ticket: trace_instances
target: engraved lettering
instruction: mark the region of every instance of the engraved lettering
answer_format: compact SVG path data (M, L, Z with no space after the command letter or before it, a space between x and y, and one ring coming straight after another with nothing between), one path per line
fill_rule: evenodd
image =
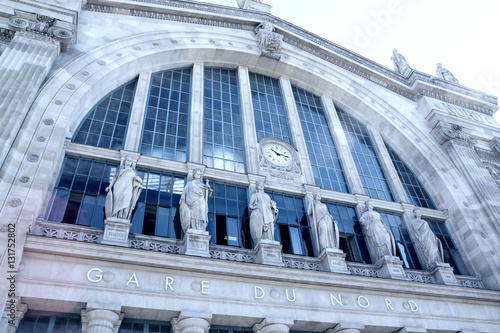
M365 308L369 307L369 300L364 296L358 296L357 301L358 305L363 308ZM364 302L361 302L361 300L364 300Z
M165 290L169 290L169 289L173 291L174 290L172 286L172 285L174 281L175 280L171 277L168 276L166 277Z
M104 272L101 269L97 268L91 268L87 273L87 278L90 282L97 283L101 281L103 277L101 274ZM99 272L95 274L94 277L91 277L91 273L93 273L94 272Z
M262 299L265 295L264 289L258 286L254 286L254 291L255 299Z
M293 288L292 291L293 299L290 299L288 291L288 289L285 289L286 295L287 300L290 302L294 302L296 299L295 291Z
M205 280L202 280L201 285L202 283L201 293L205 295L208 295L209 293L209 289L208 291L209 285L209 281Z
M344 306L343 303L342 299L341 294L338 294L338 299L331 293L330 292L330 297L332 305L335 305L335 301L334 303L335 300L340 306Z
M385 303L388 310L390 310L394 311L394 309L391 304L391 300L387 298L385 298Z
M127 287L130 283L132 283L136 284L137 287L140 287L139 284L137 277L135 272L134 272L126 284Z

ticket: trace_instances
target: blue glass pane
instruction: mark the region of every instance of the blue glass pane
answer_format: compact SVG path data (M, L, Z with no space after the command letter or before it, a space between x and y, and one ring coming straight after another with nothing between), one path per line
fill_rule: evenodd
M277 203L278 212L277 226L275 230L275 239L280 241L283 246L283 253L298 254L310 256L314 256L314 251L312 247L312 241L310 235L310 228L307 216L303 202L303 198L289 195L266 191L272 199Z
M340 240L340 247L346 254L346 260L351 261L367 263L371 263L371 259L366 247L366 243L363 235L355 208L353 207L330 202L327 202L326 204L330 213L338 224Z
M369 197L390 201L394 201L394 197L378 157L373 146L371 139L365 126L360 122L339 108L337 108L337 113L341 123L349 145L353 159L362 182L365 194L371 196Z
M187 115L189 108L189 101L190 91L189 84L191 81L191 68L183 68L154 73L151 77L151 84L149 89L148 104L145 117L140 148L140 152L147 155L184 162L186 161L189 118ZM181 81L186 82L186 84L180 84ZM185 103L180 101L185 100Z
M204 83L205 87L204 92L203 139L203 163L209 167L244 173L245 172L243 144L237 138L243 138L242 124L240 114L239 100L236 70L217 68L205 68L204 75Z
M322 103L321 98L293 85L292 88L308 151L316 185L326 189L344 192L349 192L344 172L340 161L336 145L332 136Z
M291 138L287 115L282 96L279 80L255 73L249 73L251 91L257 135L259 141L267 137L271 137L278 138L293 145Z
M422 269L421 265L415 250L413 242L407 237L403 237L404 234L408 234L408 231L403 219L402 216L382 211L378 211L386 225L389 226L394 236L396 242L396 246L397 254L403 261L404 267L408 268L417 269Z
M134 79L110 93L92 108L84 121L80 125L73 138L73 142L106 148L115 149L123 149L123 145L124 141L134 95L137 79Z
M411 203L415 205L427 208L436 209L436 207L433 202L428 193L423 186L416 176L411 170L404 162L395 152L391 147L386 144L387 149L400 179L407 195Z
M207 228L212 236L210 242L222 245L227 245L245 248L252 248L249 232L245 232L249 222L248 209L248 197L246 188L228 184L215 182L210 183L213 190L212 196L208 198L209 218L209 222Z

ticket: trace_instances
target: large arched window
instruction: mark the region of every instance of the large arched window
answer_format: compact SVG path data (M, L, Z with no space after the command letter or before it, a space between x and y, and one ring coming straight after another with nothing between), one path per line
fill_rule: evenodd
M213 195L207 201L209 210L207 230L211 236L210 243L241 249L252 249L254 245L250 235L248 206L251 177L245 177L245 147L254 147L258 142L245 142L240 97L240 80L237 69L207 67L194 76L192 68L171 69L151 74L149 89L136 98L147 101L144 111L132 107L137 79L131 81L114 90L95 105L80 125L73 139L78 145L70 145L47 210L46 220L86 227L103 228L106 189L117 171L119 162L117 150L124 149L125 140L129 150L140 137L135 153L141 153L136 171L143 180L144 187L132 216L131 233L175 239L183 237L179 219L178 204L190 166L184 162L203 163L209 171ZM386 201L378 211L395 236L399 256L407 268L421 268L419 260L399 205L395 201L384 171L381 161L375 150L366 126L344 111L337 108L337 115L347 140L350 149L337 146L321 98L297 86L291 86L293 97L282 95L279 79L249 72L250 85L247 93L251 94L254 110L243 110L254 113L255 123L247 126L254 126L259 140L265 137L276 137L292 144L292 137L303 137L311 164L301 166L311 168L315 184L322 193L330 213L338 223L340 234L340 246L349 262L372 263L360 224L355 206L359 198L349 192L346 173L340 156L352 155L366 195ZM283 253L315 257L316 253L305 205L305 195L303 184L274 179L267 192L276 203L279 210L274 239L282 243ZM414 206L435 209L435 205L415 175L394 151L387 146L392 161L409 198ZM442 242L447 261L461 274L469 274L442 221L429 220L429 223ZM203 100L203 113L198 119L191 115L192 100ZM140 134L134 126L127 127L133 111L134 119L144 119ZM295 102L299 116L288 113L284 106ZM289 121L300 125L301 133L289 126ZM190 86L203 86L203 91L192 91ZM190 120L204 123L190 127ZM286 190L280 191L280 183L288 186ZM195 157L188 156L189 151L194 152Z

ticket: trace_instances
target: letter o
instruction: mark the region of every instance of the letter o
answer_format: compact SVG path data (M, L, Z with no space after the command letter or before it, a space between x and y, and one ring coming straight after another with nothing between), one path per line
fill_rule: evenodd
M358 296L357 301L358 305L363 308L367 308L369 305L369 300L364 296ZM367 303L364 305L362 304L360 300L363 299L365 299L363 300Z
M101 281L103 277L104 276L100 275L104 272L100 269L98 268L91 268L87 273L87 277L90 282L97 283ZM90 275L90 274L95 271L96 271L100 273L100 274L95 274L95 278L93 279Z

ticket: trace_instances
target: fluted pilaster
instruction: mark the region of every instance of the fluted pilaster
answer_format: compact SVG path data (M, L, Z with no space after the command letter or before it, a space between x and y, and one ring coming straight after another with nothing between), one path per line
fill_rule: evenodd
M51 67L59 52L59 43L52 38L37 33L18 31L9 46L0 57L0 145L1 149L0 154L0 165L3 163L12 144L16 134L20 127L30 107L33 102L40 87Z
M116 311L105 309L91 309L83 312L82 317L82 333L114 333L116 328L118 328L121 321L120 315Z
M208 332L210 327L210 323L208 319L204 318L191 317L185 318L180 317L172 319L172 328L174 333L204 333Z

